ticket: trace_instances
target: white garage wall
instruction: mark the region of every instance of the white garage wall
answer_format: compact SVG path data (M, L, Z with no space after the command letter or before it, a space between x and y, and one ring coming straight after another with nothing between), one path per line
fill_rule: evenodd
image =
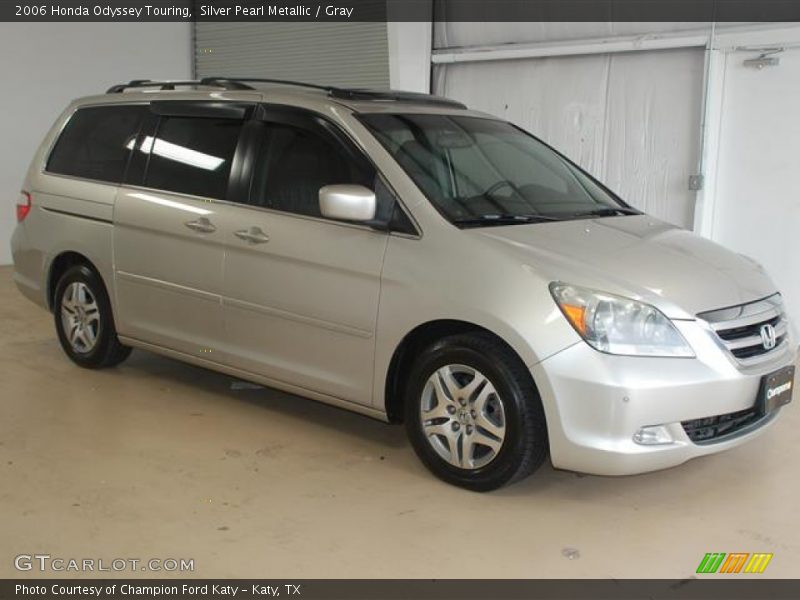
M425 93L430 93L431 52L432 48L432 26L430 22L388 22L387 27L388 51L390 85L391 89Z
M16 220L14 208L25 172L34 151L57 116L73 98L103 92L114 83L139 78L187 79L191 72L191 28L189 23L154 23L145 25L133 23L0 23L0 80L3 86L0 101L0 241L0 264L9 264L11 260L9 242Z
M637 208L684 227L691 228L694 217L694 193L688 189L688 179L697 169L702 108L704 56L701 48L670 50L436 65L434 76L434 92L466 102L471 107L508 119L537 135L580 164Z
M605 156L602 179L632 204L655 216L689 229L693 226L695 194L688 186L689 176L697 172L699 153L702 104L704 55L702 50L694 48L637 53L628 53L611 56L606 106Z

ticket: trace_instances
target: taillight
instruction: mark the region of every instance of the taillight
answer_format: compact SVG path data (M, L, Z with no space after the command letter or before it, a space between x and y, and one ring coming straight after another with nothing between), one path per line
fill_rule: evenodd
M29 213L31 209L31 202L32 198L30 193L22 191L18 199L16 207L17 222L22 222L26 218Z

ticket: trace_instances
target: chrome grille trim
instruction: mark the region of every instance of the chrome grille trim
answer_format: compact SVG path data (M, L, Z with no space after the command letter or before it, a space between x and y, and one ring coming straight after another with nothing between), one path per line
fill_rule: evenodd
M781 315L782 313L779 307L773 307L761 312L740 317L734 320L714 322L709 322L714 330L738 328L758 323L762 323Z
M762 341L760 335L754 335L729 341L725 341L725 344L728 349L733 350L754 346L761 345ZM779 338L784 337L788 330L788 326L785 320L781 320L775 327L776 335Z
M721 345L741 364L749 366L770 360L775 353L783 349L789 333L788 323L780 294L775 294L767 298L736 306L699 313L697 317L707 322ZM761 328L768 323L775 328L776 343L773 349L764 348L761 336Z

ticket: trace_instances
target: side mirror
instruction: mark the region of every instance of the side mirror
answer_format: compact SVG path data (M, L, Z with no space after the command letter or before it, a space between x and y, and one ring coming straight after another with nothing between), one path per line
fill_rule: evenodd
M375 218L376 208L376 194L364 186L352 184L336 184L322 187L319 191L320 212L324 217L352 221L371 221Z

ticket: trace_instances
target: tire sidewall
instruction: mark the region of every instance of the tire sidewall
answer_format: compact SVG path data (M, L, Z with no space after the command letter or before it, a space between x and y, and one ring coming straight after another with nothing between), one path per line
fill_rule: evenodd
M463 344L452 344L445 340L432 346L421 354L410 374L405 401L405 422L407 431L416 452L424 464L439 477L451 483L478 491L483 491L498 488L513 478L524 458L525 445L523 419L524 403L528 401L525 390L521 389L505 361L493 356L487 356L476 349ZM499 453L489 464L477 469L469 470L458 468L439 456L424 434L420 412L423 391L429 377L438 369L449 364L463 364L478 370L491 381L503 404L506 428L505 438Z
M107 293L100 277L91 269L84 265L77 265L69 268L59 280L55 289L54 302L54 309L55 325L60 344L72 361L81 366L90 368L98 366L107 354L112 337L116 335L111 315L111 308ZM76 352L71 345L64 330L61 315L61 309L64 292L69 285L76 282L84 283L92 293L98 306L99 318L97 337L97 342L92 350L86 353Z

